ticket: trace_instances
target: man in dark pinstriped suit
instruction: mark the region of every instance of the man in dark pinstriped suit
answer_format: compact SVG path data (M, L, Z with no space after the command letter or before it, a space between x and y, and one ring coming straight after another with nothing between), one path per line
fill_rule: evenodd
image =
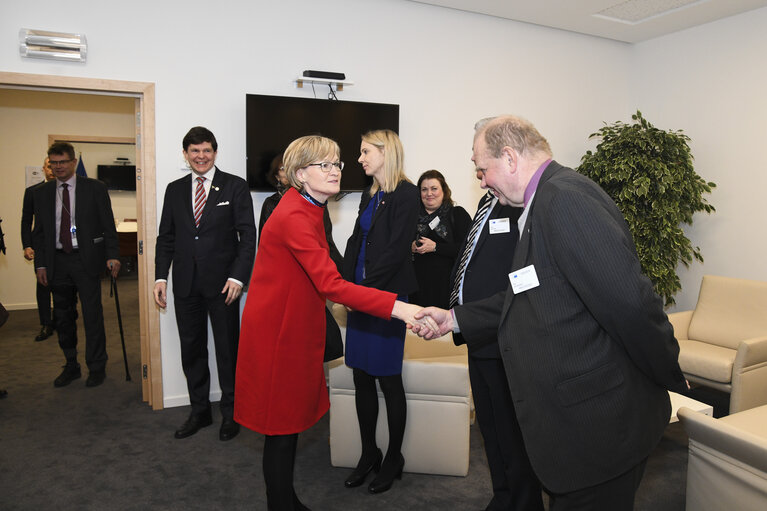
M420 314L432 317L435 332L419 332L428 338L447 331L460 331L467 344L496 331L514 406L533 469L550 497L550 510L592 509L631 510L647 457L659 441L671 414L667 389L679 392L688 388L677 361L679 348L661 301L641 270L631 234L622 215L611 199L592 181L552 160L549 145L531 123L512 116L494 118L475 135L473 159L483 182L505 205L525 206L519 223L521 235L512 260L509 290L480 301L469 303L449 311L430 308Z

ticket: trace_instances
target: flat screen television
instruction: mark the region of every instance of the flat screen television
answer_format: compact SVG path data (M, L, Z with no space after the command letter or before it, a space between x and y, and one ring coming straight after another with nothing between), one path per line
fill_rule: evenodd
M371 183L372 178L365 175L361 165L357 162L362 134L375 129L389 129L399 132L399 105L361 102L248 94L246 98L246 137L247 177L250 189L257 191L275 191L274 187L265 179L276 156L281 156L291 141L302 136L318 134L335 140L340 146L342 159L345 163L341 181L341 192L361 191Z
M97 165L97 179L106 184L108 190L136 191L136 169L135 165Z

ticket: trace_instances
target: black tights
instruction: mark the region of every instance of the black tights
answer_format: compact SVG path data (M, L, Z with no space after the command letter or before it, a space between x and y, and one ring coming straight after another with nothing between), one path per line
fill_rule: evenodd
M378 449L376 445L376 427L379 408L376 384L377 378L385 398L389 436L388 448L384 459L382 471L399 467L406 420L406 399L401 374L386 376L373 376L360 369L354 368L353 372L355 387L355 401L360 430L362 446L361 464L370 464L377 455Z
M263 465L263 471L266 487L268 511L303 511L309 509L298 500L293 485L293 474L295 461L298 433L287 435L266 435L264 444Z

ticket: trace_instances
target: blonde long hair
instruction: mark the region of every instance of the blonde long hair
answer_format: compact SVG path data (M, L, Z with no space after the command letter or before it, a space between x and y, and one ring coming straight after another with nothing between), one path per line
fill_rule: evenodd
M404 173L404 151L400 139L396 133L391 130L386 129L371 131L362 135L362 141L375 146L382 151L384 158L384 169L383 184L374 179L373 183L370 189L371 197L381 189L386 193L394 191L401 181L411 182Z

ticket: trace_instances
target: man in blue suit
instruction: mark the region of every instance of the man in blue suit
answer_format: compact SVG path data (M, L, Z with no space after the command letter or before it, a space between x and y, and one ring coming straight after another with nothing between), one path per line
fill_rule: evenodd
M156 247L154 298L159 307L166 308L167 281L172 263L174 302L181 347L182 365L186 379L192 410L188 419L174 434L179 439L194 435L200 428L213 424L209 397L210 375L208 366L207 333L209 315L213 332L219 382L221 389L220 410L223 418L218 437L224 442L233 438L239 433L239 426L233 419L235 369L239 337L239 299L249 279L255 255L256 232L251 194L244 179L222 171L216 167L217 141L208 129L199 126L191 129L182 140L183 153L193 172L171 183L166 190Z
M660 439L670 417L671 406L667 390L681 392L688 388L678 363L679 348L661 301L648 278L643 276L631 233L618 207L596 183L553 160L547 140L528 121L510 115L493 119L475 134L472 158L483 182L503 204L524 207L517 224L521 235L512 259L508 291L446 311L430 307L415 317L430 316L432 328L420 332L428 338L451 331L459 331L468 344L496 333L514 406L531 465L550 498L550 511L581 509L631 511L647 458Z

